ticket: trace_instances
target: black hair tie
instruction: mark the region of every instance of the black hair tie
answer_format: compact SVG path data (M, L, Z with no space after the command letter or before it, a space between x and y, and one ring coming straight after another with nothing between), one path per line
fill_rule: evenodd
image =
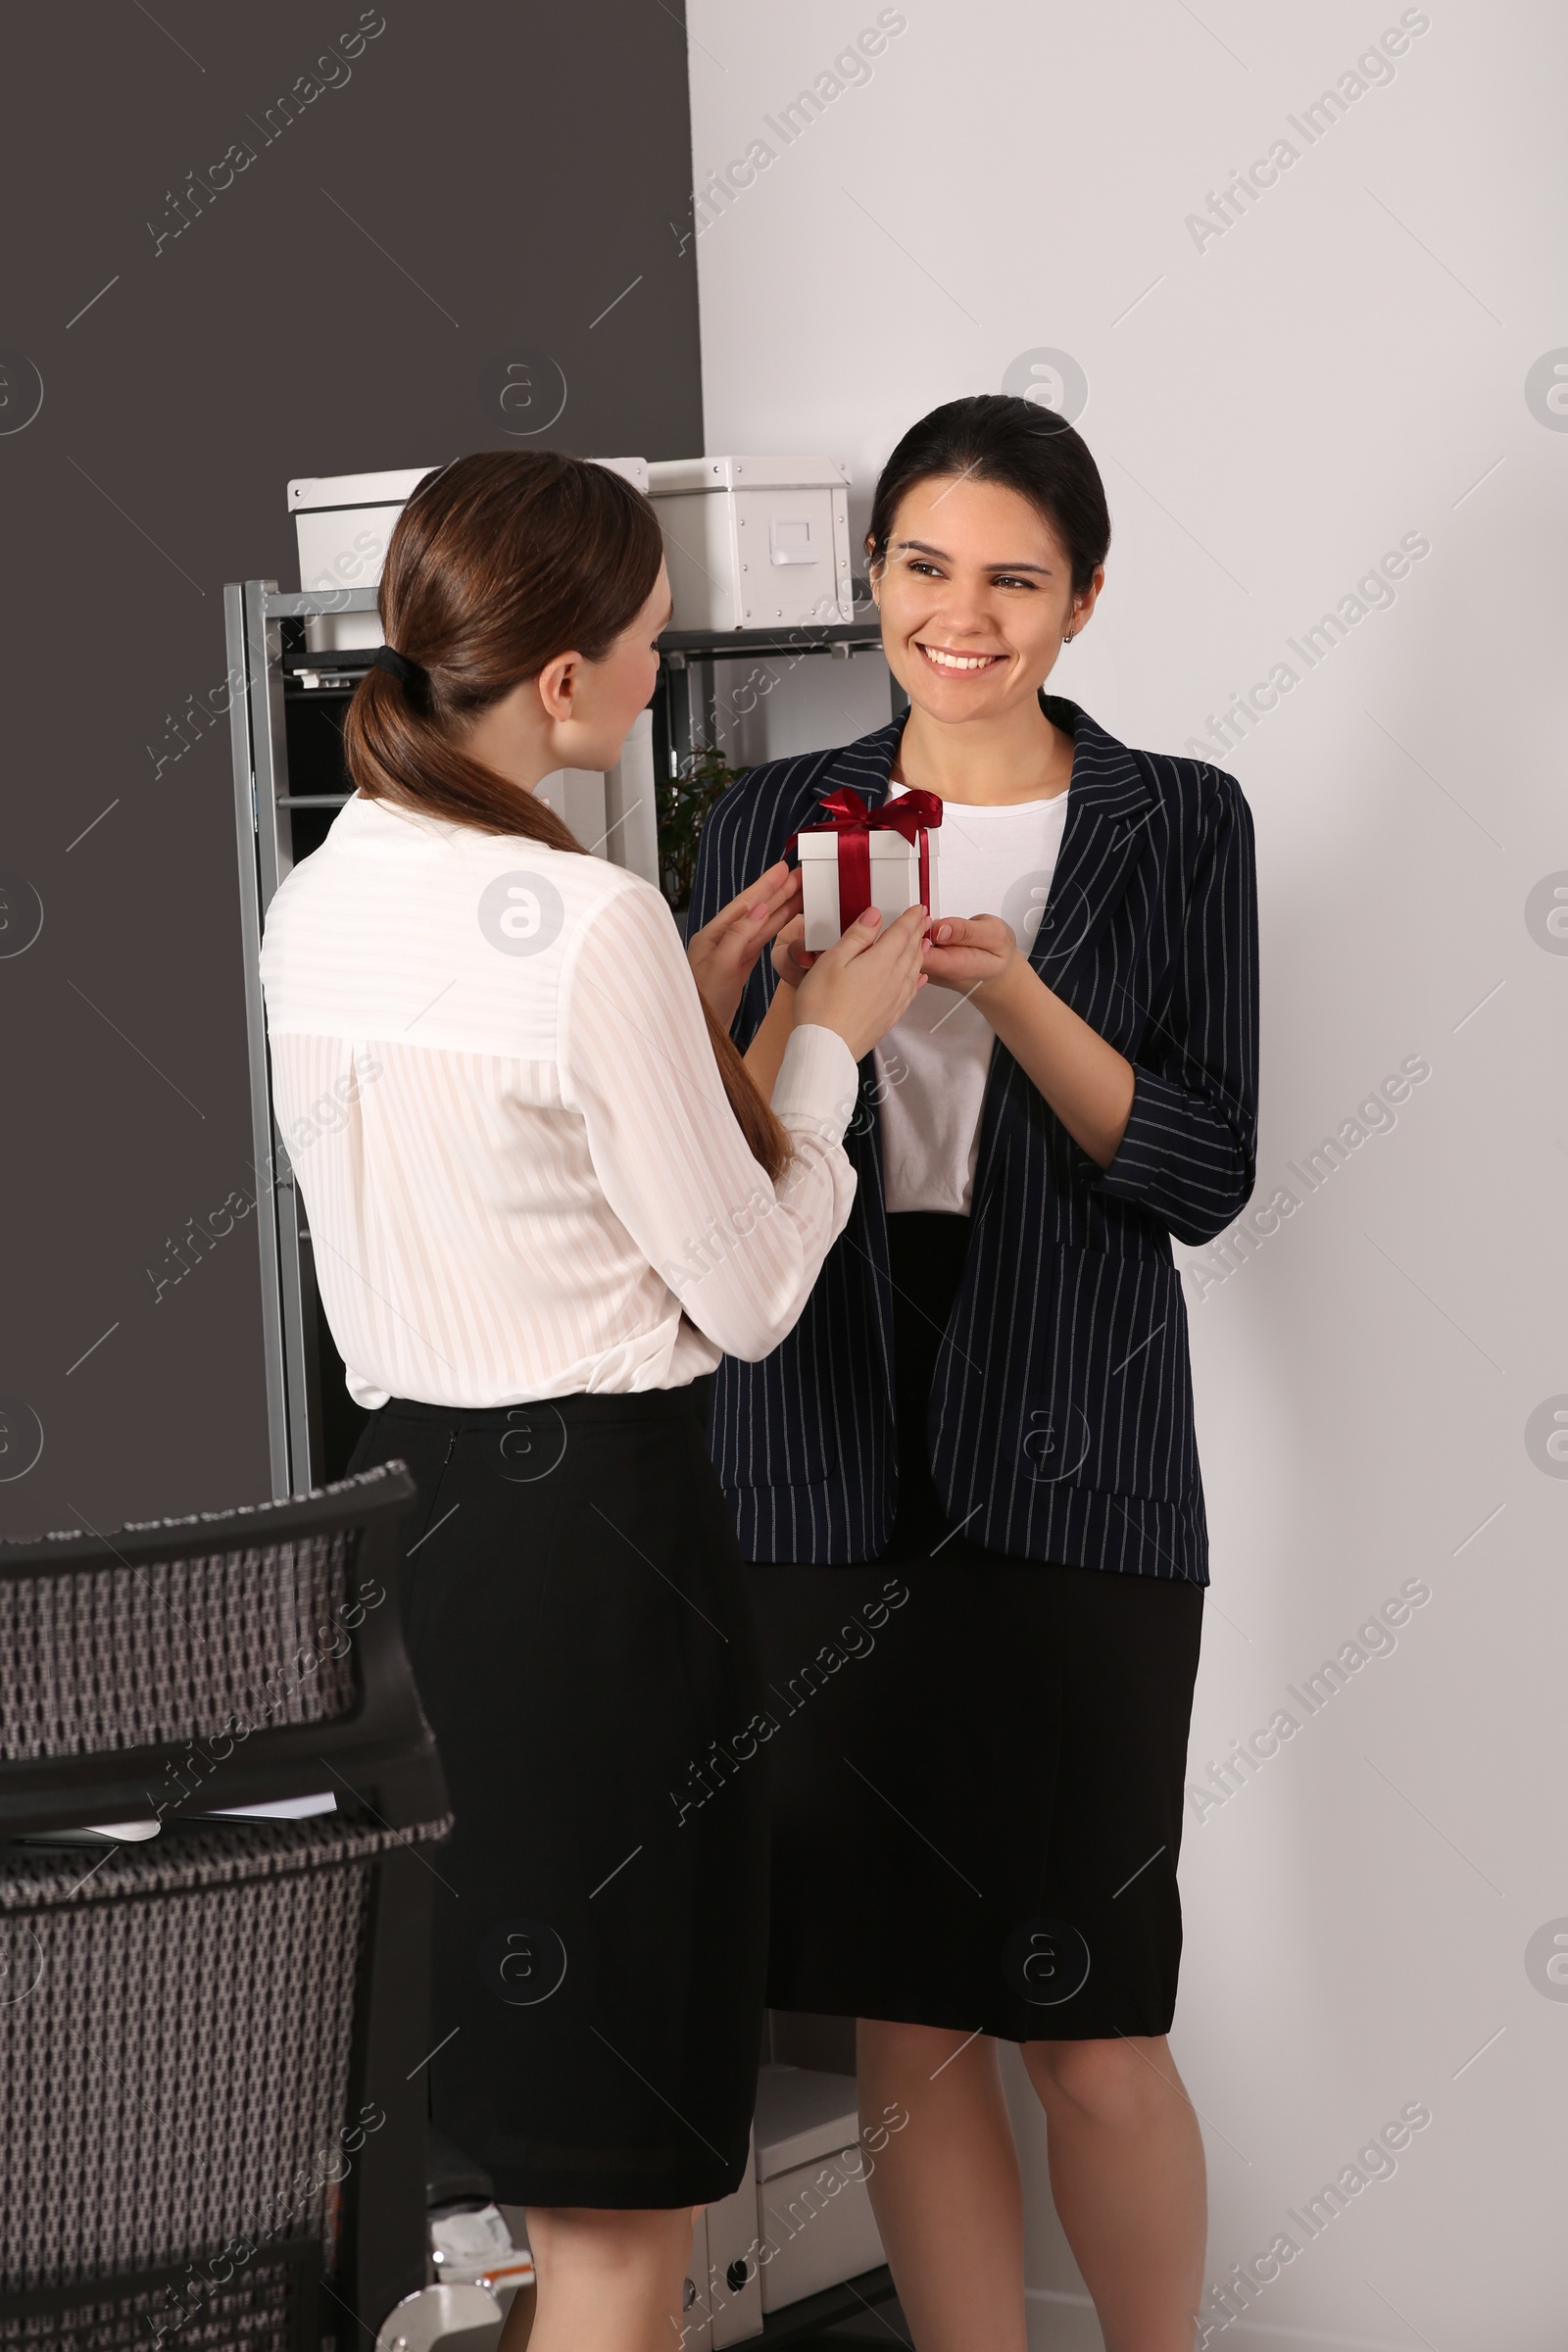
M389 646L383 645L373 655L371 664L395 675L406 689L418 689L428 684L428 674L421 666L403 656Z

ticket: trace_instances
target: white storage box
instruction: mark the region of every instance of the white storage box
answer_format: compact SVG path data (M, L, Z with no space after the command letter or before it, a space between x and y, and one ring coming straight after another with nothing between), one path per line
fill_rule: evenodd
M731 2195L705 2208L696 2221L680 2352L716 2352L761 2333L763 2320L759 2254L758 2211L754 2137L746 2177Z
M399 514L419 481L435 468L426 466L331 477L301 477L288 482L288 509L295 514L302 589L309 592L378 586L388 542ZM307 645L311 653L329 653L375 646L382 641L377 615L357 613L317 617L307 622ZM647 492L648 463L639 457L597 461Z
M830 457L710 457L650 463L647 491L660 515L673 598L672 628L712 631L848 622L853 619L847 465Z
M766 2065L760 2070L754 2127L761 2246L760 2298L764 2314L881 2265L885 2258L869 2199L865 2174L873 2161L860 2144L855 2079L810 2069Z
M290 480L287 505L295 516L302 591L318 591L377 586L391 530L416 484L435 468L428 467ZM379 643L379 629L360 642ZM354 615L361 622L373 616Z
M797 843L803 882L804 949L813 953L832 947L842 937L838 856L842 836L831 831L801 831ZM877 828L867 836L872 903L888 922L921 900L918 847L894 830ZM933 922L938 916L940 828L927 828L929 878L928 911Z

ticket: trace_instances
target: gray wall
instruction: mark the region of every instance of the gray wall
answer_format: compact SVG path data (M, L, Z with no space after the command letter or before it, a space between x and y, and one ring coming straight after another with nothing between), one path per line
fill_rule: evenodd
M222 1506L269 1493L254 1214L234 1215L253 1196L228 738L221 587L247 575L299 582L285 485L290 476L427 464L511 440L498 397L511 357L544 353L562 371L566 403L537 441L581 454L690 455L703 447L682 6L581 0L568 12L494 4L226 10L161 0L156 20L138 6L12 19L6 41L12 107L2 154L9 254L0 316L0 482L6 553L0 1021L7 1044L6 1294L0 1327L0 1535Z

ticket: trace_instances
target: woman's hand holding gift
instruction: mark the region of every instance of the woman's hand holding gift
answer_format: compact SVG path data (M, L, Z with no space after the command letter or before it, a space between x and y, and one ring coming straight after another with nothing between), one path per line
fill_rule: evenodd
M780 982L794 989L816 960L816 955L803 948L806 920L803 913L792 918L779 932L773 943L772 957L773 968Z
M1002 916L983 914L966 918L940 917L932 924L922 965L929 980L972 999L983 1012L986 1008L987 992L1009 979L1012 965L1021 959L1012 928Z
M727 1028L734 1017L746 982L762 951L803 910L800 872L779 858L687 942L687 954L698 988L721 1025Z

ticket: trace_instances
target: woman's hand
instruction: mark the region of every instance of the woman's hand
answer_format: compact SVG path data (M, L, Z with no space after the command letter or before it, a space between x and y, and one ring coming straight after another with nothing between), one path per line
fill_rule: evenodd
M811 1024L831 1028L845 1040L858 1062L862 1058L908 1006L926 979L920 968L922 941L927 919L925 908L914 905L886 926L877 908L868 908L852 923L832 949L820 952L798 982L794 1007L795 1025Z
M986 1008L987 994L1011 978L1012 967L1021 960L1012 927L1001 916L985 914L966 918L938 918L932 925L924 959L926 977L973 1001L983 1012Z
M1136 1084L1133 1064L1056 996L1020 952L1010 926L998 916L981 915L968 918L940 918L933 926L924 960L927 976L972 1001L1081 1149L1102 1168L1108 1167L1120 1147L1132 1108Z
M773 968L780 982L795 989L816 960L816 954L804 949L805 917L803 913L796 916L781 929L774 940L772 952Z
M803 907L800 872L780 858L687 942L687 954L699 990L723 1027L728 1028L734 1017L745 984L762 950Z

